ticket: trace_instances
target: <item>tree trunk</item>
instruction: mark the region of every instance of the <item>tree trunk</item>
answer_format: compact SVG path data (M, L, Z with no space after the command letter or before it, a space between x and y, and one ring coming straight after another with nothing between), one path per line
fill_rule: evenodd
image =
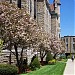
M41 64L44 65L44 64L43 60L47 53L46 51L44 55L44 51L43 54L40 50L40 52Z
M24 72L23 67L23 48L22 48L20 60L19 69L20 67L20 73Z
M18 68L19 66L19 62L18 53L16 44L14 45L16 57L17 63Z
M43 62L43 57L41 57L41 62Z
M10 43L9 48L10 52L9 59L9 64L11 64L11 51L12 47L11 40L10 38Z
M23 49L22 47L21 56L20 58L22 61L23 57Z
M10 50L9 62L10 66L11 64L11 52Z
M53 58L56 59L56 57L57 53L55 53Z

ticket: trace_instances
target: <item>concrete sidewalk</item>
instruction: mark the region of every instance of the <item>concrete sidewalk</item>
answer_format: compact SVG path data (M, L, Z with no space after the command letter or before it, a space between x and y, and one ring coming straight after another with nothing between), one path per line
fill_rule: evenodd
M64 72L64 74L62 75L75 75L75 61L74 59L73 63L71 59L68 59Z

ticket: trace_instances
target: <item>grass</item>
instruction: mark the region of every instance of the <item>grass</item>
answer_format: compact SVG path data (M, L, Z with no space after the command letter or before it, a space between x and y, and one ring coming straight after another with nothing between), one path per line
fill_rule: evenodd
M63 73L66 63L62 62L58 62L54 65L48 65L44 66L38 70L30 72L31 73L23 74L19 74L22 75L63 75Z

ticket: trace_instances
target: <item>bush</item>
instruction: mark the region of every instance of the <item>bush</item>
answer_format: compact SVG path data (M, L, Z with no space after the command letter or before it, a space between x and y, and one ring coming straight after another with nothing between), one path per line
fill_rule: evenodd
M32 70L36 70L36 69L40 68L40 60L39 62L38 57L34 58L33 62L31 62L31 68Z
M49 63L47 64L52 65L56 63L56 60L54 59L47 62Z
M72 57L69 55L66 57L69 59Z
M53 59L53 58L52 54L49 52L48 51L46 58L46 62L49 63L47 62Z
M18 69L16 66L4 64L0 64L0 75L17 75Z

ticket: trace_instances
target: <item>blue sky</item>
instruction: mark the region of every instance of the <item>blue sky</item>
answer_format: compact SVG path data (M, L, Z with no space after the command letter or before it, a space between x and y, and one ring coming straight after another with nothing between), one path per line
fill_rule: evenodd
M75 12L74 4L75 0L60 0L61 2L61 24L60 22L61 28L61 36L67 36L67 35L71 36L75 35L75 28L74 17L75 19L74 10ZM50 2L51 4L53 0L49 0Z

